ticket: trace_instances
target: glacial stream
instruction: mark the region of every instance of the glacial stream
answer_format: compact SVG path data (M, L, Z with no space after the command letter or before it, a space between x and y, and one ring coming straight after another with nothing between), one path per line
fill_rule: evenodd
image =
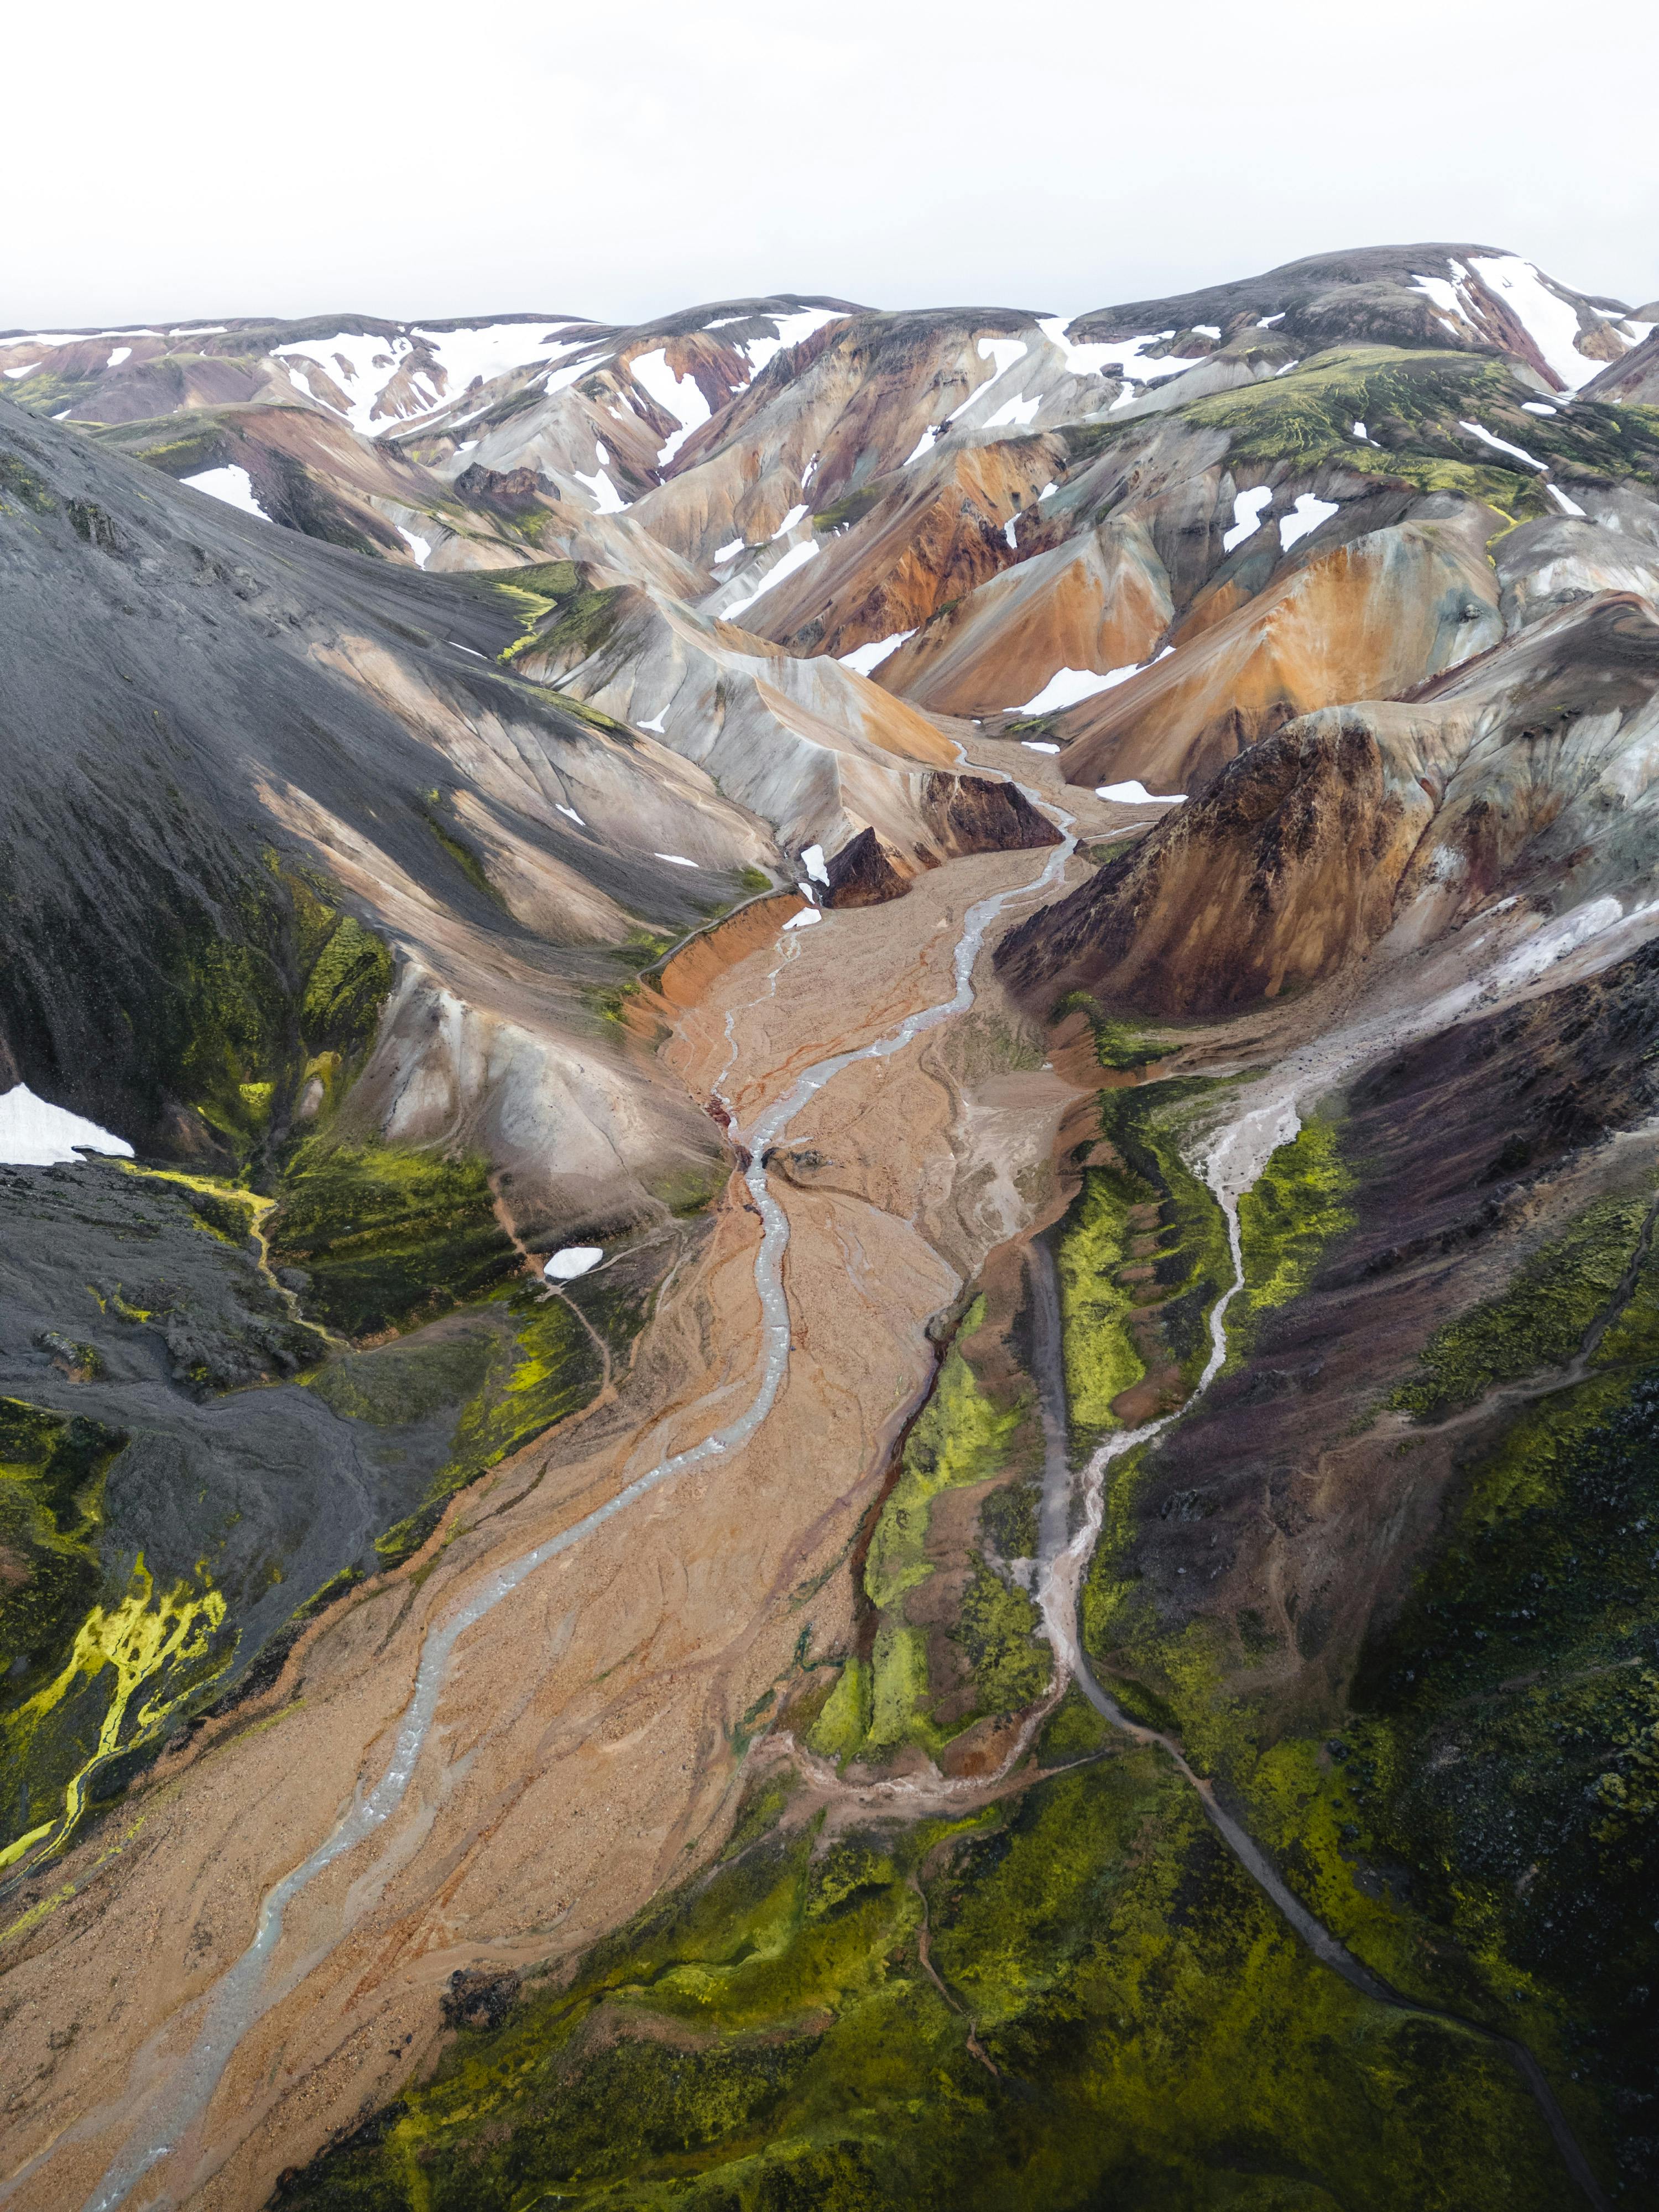
M1272 1152L1294 1138L1300 1126L1297 1098L1328 1087L1364 1059L1445 1025L1481 997L1482 986L1473 983L1438 998L1409 1020L1389 1024L1374 1019L1288 1057L1253 1092L1250 1108L1213 1133L1194 1159L1226 1219L1233 1274L1209 1314L1210 1352L1194 1390L1174 1412L1107 1437L1077 1475L1069 1465L1060 1310L1053 1253L1041 1237L1029 1245L1033 1278L1036 1377L1041 1395L1045 1455L1039 1522L1037 1601L1058 1665L1111 1726L1135 1741L1159 1747L1199 1797L1204 1811L1231 1852L1313 1954L1362 1996L1396 2009L1452 2024L1503 2051L1525 2081L1568 2172L1595 2212L1610 2212L1607 2199L1537 2058L1526 2045L1462 2015L1403 1996L1364 1964L1294 1895L1249 1833L1218 1801L1212 1783L1192 1769L1176 1738L1133 1720L1097 1681L1081 1646L1079 1626L1081 1585L1102 1531L1107 1477L1111 1464L1184 1418L1205 1395L1228 1357L1225 1313L1244 1282L1238 1200L1255 1182ZM1068 1534L1079 1488L1082 1509L1075 1531Z
M1059 880L1076 844L1071 818L1030 792L1066 832L1036 878L972 904L954 950L952 996L908 1017L871 1044L818 1060L741 1136L751 1156L744 1176L763 1225L753 1273L763 1317L763 1357L757 1389L744 1412L702 1442L659 1462L570 1527L488 1575L458 1608L427 1634L388 1765L372 1790L358 1797L314 1850L265 1894L252 1942L208 1994L201 2027L83 2209L114 2212L146 2174L176 2149L205 2110L241 2038L282 1992L266 1993L264 1979L290 1904L329 1866L380 1828L402 1804L437 1710L447 1667L459 1639L530 1577L674 1476L743 1447L769 1417L788 1374L791 1331L781 1274L789 1224L769 1189L764 1159L795 1118L839 1073L859 1060L887 1058L974 1004L972 974L990 927L1012 900L1047 890ZM1226 1310L1243 1282L1237 1199L1300 1124L1297 1098L1327 1089L1355 1065L1446 1024L1538 971L1516 963L1444 994L1410 1016L1377 1017L1292 1053L1249 1091L1249 1109L1211 1137L1198 1164L1227 1217L1234 1275L1209 1315L1210 1353L1195 1389L1178 1411L1105 1441L1077 1478L1067 1466L1058 1297L1047 1246L1035 1242L1039 1375L1047 1449L1037 1573L1037 1600L1056 1658L1105 1718L1130 1738L1159 1745L1190 1785L1228 1846L1312 1953L1365 1996L1431 2017L1456 2018L1400 1996L1358 1960L1292 1894L1245 1830L1217 1803L1211 1784L1190 1768L1177 1742L1130 1719L1092 1677L1076 1631L1080 1583L1102 1525L1105 1478L1111 1463L1190 1412L1227 1358ZM1537 2061L1525 2047L1471 2021L1455 2023L1504 2049L1527 2081L1565 2165L1589 2203L1605 2212L1605 2199ZM1083 1505L1077 1528L1067 1534L1078 1483Z
M742 1135L752 1156L744 1177L764 1224L753 1274L762 1311L763 1352L757 1388L746 1410L709 1437L659 1462L570 1527L488 1575L458 1608L425 1636L411 1696L399 1723L390 1761L375 1787L356 1801L313 1852L266 1893L249 1947L210 1990L199 2033L86 2204L85 2212L114 2212L149 2171L173 2153L205 2110L239 2042L272 2001L264 1990L267 1968L281 1937L287 1908L325 1869L382 1826L403 1802L434 1719L450 1659L459 1639L542 1566L568 1551L670 1479L745 1445L769 1415L788 1372L791 1333L781 1268L789 1235L787 1219L769 1190L763 1159L795 1118L838 1073L858 1060L890 1057L939 1024L967 1011L974 1001L973 971L990 926L1012 900L1049 889L1060 878L1075 847L1069 817L1060 817L1067 831L1035 878L978 901L968 909L955 950L953 995L907 1018L872 1044L818 1060Z

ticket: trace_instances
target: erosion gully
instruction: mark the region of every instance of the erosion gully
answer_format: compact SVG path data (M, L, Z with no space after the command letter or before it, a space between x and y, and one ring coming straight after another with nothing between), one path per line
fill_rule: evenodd
M389 1762L375 1786L356 1799L313 1852L265 1893L249 1946L207 1994L201 2028L87 2202L83 2212L115 2212L147 2174L173 2152L205 2111L240 2041L276 1996L264 1985L289 1906L329 1866L380 1830L403 1803L437 1711L447 1668L459 1641L532 1576L672 1478L744 1447L768 1418L788 1376L791 1331L781 1273L789 1223L769 1189L764 1159L793 1121L842 1070L860 1060L887 1058L974 1004L973 971L990 927L1012 900L1046 891L1059 881L1076 845L1073 818L1020 786L1062 829L1063 837L1034 878L971 905L955 948L952 996L909 1016L872 1044L818 1060L741 1135L750 1158L743 1176L763 1225L753 1273L763 1317L763 1354L754 1395L743 1414L697 1444L667 1456L569 1528L488 1574L458 1607L427 1632ZM1156 1436L1201 1397L1226 1359L1225 1313L1243 1279L1237 1198L1253 1183L1269 1154L1297 1133L1297 1097L1324 1087L1355 1062L1406 1039L1400 1024L1370 1023L1292 1055L1252 1091L1252 1109L1213 1137L1200 1164L1227 1218L1235 1278L1210 1313L1211 1353L1194 1391L1182 1409L1107 1440L1078 1478L1068 1467L1059 1302L1051 1256L1040 1241L1031 1246L1037 1305L1038 1376L1047 1450L1037 1592L1060 1682L1067 1673L1113 1728L1167 1754L1230 1849L1313 1954L1367 1997L1400 2008L1446 2019L1504 2049L1528 2083L1569 2172L1596 2212L1607 2212L1606 2201L1534 2054L1511 2039L1402 1997L1357 1960L1293 1895L1246 1831L1217 1802L1211 1783L1193 1771L1176 1740L1134 1723L1097 1682L1081 1651L1076 1617L1081 1579L1100 1531L1105 1474L1113 1461ZM1405 1027L1418 1035L1454 1018L1476 995L1473 984L1437 1000ZM769 992L796 945L791 939L768 978ZM727 1081L738 1047L728 1017L731 1051L719 1083Z

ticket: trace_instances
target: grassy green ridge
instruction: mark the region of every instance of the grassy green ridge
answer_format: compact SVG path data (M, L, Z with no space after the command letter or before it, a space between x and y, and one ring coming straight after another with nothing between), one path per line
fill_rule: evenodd
M1514 1410L1469 1448L1440 1539L1398 1617L1371 1632L1348 1697L1352 1716L1331 1737L1310 1737L1268 1693L1240 1694L1233 1677L1279 1646L1262 1622L1200 1618L1173 1634L1161 1631L1133 1575L1137 1469L1115 1470L1103 1534L1084 1595L1085 1644L1113 1670L1126 1705L1181 1735L1195 1765L1223 1779L1291 1886L1343 1942L1403 1990L1521 2037L1545 2060L1582 2140L1600 2149L1618 2202L1646 2203L1659 2185L1659 1941L1651 1914L1654 1817L1659 1814L1659 1269L1650 1255L1626 1305L1597 1345L1587 1379ZM1468 1405L1494 1383L1571 1361L1624 1280L1648 1207L1640 1194L1597 1201L1516 1273L1505 1292L1437 1333L1395 1402L1435 1419ZM1284 1248L1273 1243L1256 1249L1257 1279L1275 1281ZM1316 1152L1310 1217L1326 1212L1330 1183Z
M938 1688L930 1678L927 1629L908 1619L906 1596L938 1571L927 1542L933 1504L947 1489L983 1484L1006 1472L1016 1458L1029 1407L1024 1399L1003 1406L981 1384L964 1348L985 1323L983 1297L971 1305L943 1363L931 1395L904 1443L898 1477L877 1519L863 1568L864 1595L877 1615L870 1657L850 1656L811 1729L810 1741L821 1754L837 1759L890 1753L906 1742L918 1742L935 1754L982 1714L1015 1711L1041 1692L1049 1674L1047 1656L1031 1642L1038 1618L1030 1600L976 1552L956 1639L975 1684L970 1708L945 1721L935 1710Z
M280 2202L299 2212L514 2212L556 2204L734 2212L869 2212L889 2206L985 2212L1097 2204L1121 2212L1542 2212L1563 2202L1554 2158L1519 2081L1473 2038L1371 2005L1311 1960L1208 1830L1194 1802L1158 1756L1133 1750L1061 1771L985 1814L837 1837L769 1832L583 1960L567 1988L534 1988L496 2031L460 2031L437 2069L346 2144L284 2179ZM1051 1724L1044 1759L1087 1759L1101 1744L1094 1717L1069 1702ZM949 2002L919 1957L925 1903L933 1961ZM959 2007L971 2014L988 2066L971 2056Z
M1227 1316L1230 1368L1242 1360L1255 1339L1258 1317L1302 1296L1329 1247L1353 1227L1357 1218L1347 1202L1357 1183L1356 1171L1342 1154L1338 1123L1321 1117L1304 1123L1292 1140L1271 1154L1255 1184L1237 1200L1243 1283Z
M1207 1186L1182 1156L1182 1138L1189 1116L1215 1089L1206 1079L1181 1079L1102 1091L1100 1127L1115 1157L1115 1165L1089 1168L1056 1239L1068 1408L1074 1452L1085 1453L1119 1424L1112 1401L1148 1373L1144 1351L1148 1343L1160 1342L1187 1389L1195 1381L1208 1352L1208 1312L1231 1279L1232 1264L1224 1216ZM1153 1334L1132 1325L1138 1312L1157 1307ZM1140 1239L1150 1239L1152 1249L1142 1258L1130 1249ZM1150 1228L1144 1209L1157 1208Z
M1400 1386L1391 1403L1425 1419L1441 1419L1455 1409L1473 1403L1496 1382L1513 1380L1540 1369L1567 1364L1613 1294L1635 1251L1650 1202L1644 1196L1605 1200L1588 1209L1565 1235L1540 1251L1501 1295L1437 1331L1421 1353L1422 1373Z
M453 1160L428 1152L382 1145L338 1146L319 1137L301 1144L289 1162L270 1230L272 1265L303 1271L311 1279L304 1296L307 1310L343 1335L358 1337L428 1320L490 1290L518 1270L518 1255L495 1216L486 1162L474 1156Z

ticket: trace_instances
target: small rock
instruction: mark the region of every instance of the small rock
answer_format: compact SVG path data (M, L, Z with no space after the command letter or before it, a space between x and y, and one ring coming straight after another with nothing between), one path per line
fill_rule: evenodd
M445 2025L456 2027L464 2026L479 2029L495 2029L502 2024L520 1989L520 1978L515 1971L458 1970L451 1975L447 1990L440 2001Z

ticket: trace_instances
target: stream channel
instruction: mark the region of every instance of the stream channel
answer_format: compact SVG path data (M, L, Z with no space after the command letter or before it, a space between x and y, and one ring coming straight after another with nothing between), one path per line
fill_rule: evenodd
M970 905L955 949L953 996L909 1016L873 1043L817 1061L741 1136L751 1156L744 1177L764 1226L753 1273L763 1316L763 1361L756 1394L744 1413L700 1443L663 1460L568 1528L485 1577L471 1595L427 1636L388 1765L375 1787L358 1797L316 1849L265 1894L250 1945L209 1992L198 2037L150 2100L149 2109L87 2203L83 2212L115 2212L146 2174L176 2149L206 2109L241 2038L282 1992L264 1986L289 1905L336 1860L372 1835L401 1806L436 1712L448 1663L459 1639L532 1575L674 1476L743 1447L769 1417L788 1373L791 1332L781 1268L789 1235L787 1219L769 1189L763 1160L795 1118L841 1071L860 1060L888 1057L974 1004L973 971L990 927L1012 900L1048 890L1060 880L1077 843L1071 817L1020 786L1066 832L1036 878ZM1523 2046L1493 2031L1400 1996L1355 1959L1291 1893L1246 1832L1217 1803L1210 1784L1193 1771L1175 1740L1135 1723L1097 1683L1081 1652L1076 1622L1079 1585L1101 1527L1104 1477L1111 1462L1182 1417L1206 1391L1226 1359L1225 1311L1243 1280L1237 1198L1255 1182L1268 1156L1300 1127L1296 1100L1380 1049L1405 1041L1400 1024L1372 1022L1293 1054L1251 1091L1252 1108L1212 1137L1200 1164L1227 1218L1235 1278L1210 1313L1211 1353L1194 1393L1178 1411L1106 1440L1081 1474L1082 1514L1068 1535L1077 1486L1064 1449L1066 1428L1053 1258L1040 1239L1030 1247L1037 1288L1039 1370L1047 1449L1038 1569L1038 1601L1056 1658L1105 1718L1130 1738L1159 1745L1194 1790L1224 1840L1310 1951L1368 1998L1450 2022L1504 2049L1528 2083L1569 2172L1595 2212L1607 2212L1606 2201L1534 2056ZM1478 995L1474 984L1440 997L1406 1025L1413 1035L1455 1018Z

